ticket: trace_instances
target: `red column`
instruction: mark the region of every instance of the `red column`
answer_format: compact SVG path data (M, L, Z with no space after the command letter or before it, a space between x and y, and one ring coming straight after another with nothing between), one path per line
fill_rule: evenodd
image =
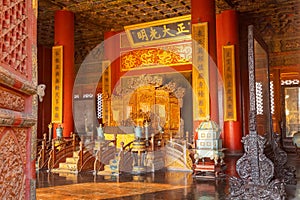
M273 69L272 72L272 79L271 79L273 82L274 100L274 113L272 117L273 127L273 131L276 133L281 134L281 130L280 123L282 121L281 116L281 112L280 108L284 105L281 105L281 88L280 73L280 69Z
M228 148L228 153L234 154L235 153L240 153L242 150L242 145L241 141L242 137L241 120L240 103L241 105L240 96L240 85L241 83L239 73L240 75L239 54L239 42L238 25L238 21L237 12L234 10L227 10L218 15L217 16L217 34L218 64L220 72L223 72L222 65L223 67L222 60L222 46L230 44L235 46L235 64L236 96L236 101L237 121L224 121L224 129L222 135L223 139L223 143L226 148Z
M120 72L118 63L119 59L119 38L116 31L110 30L112 31L106 32L104 34L104 43L105 59L106 59L110 60L111 64L111 89L113 90L115 85L117 82L118 81Z
M72 98L74 80L75 76L74 63L74 15L71 11L61 10L55 12L55 28L54 39L55 45L63 45L63 129L64 127L63 136L68 138L74 129L73 112L72 105L73 96Z
M104 35L104 49L105 59L107 59L112 61L113 57L114 57L115 49L114 50L115 42L116 42L113 37L116 33L115 31L111 30L112 31L105 32Z
M210 119L218 123L219 123L218 99L218 86L217 69L216 60L217 62L216 53L216 20L215 1L211 0L191 0L191 24L195 24L203 22L208 22L208 43L209 65L209 80L210 102ZM200 121L194 121L194 129L199 126ZM194 131L194 140L196 140L198 135Z
M221 14L217 14L216 17L216 30L217 52L217 60L218 70L220 74L222 79L223 79L222 68L222 46L223 42L222 31L218 31L221 30L223 30L222 21L222 19ZM224 139L224 130L222 130L221 133L221 138ZM220 114L223 113L222 111ZM222 89L222 86L221 87Z
M219 122L218 99L218 86L217 67L216 63L217 59L216 56L216 26L215 1L211 0L191 0L191 20L192 24L203 22L208 22L208 52L210 57L209 60L209 81L210 89L209 87L210 93L210 119L218 123Z

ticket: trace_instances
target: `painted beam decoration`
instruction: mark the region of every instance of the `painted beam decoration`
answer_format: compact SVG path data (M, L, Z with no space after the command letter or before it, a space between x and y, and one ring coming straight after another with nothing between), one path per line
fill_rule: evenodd
M224 90L224 121L236 121L236 99L235 68L235 52L234 45L227 45L222 47L222 56L223 70Z
M121 52L121 71L128 71L134 69L167 66L172 66L188 64L192 64L192 47L191 42L185 42L178 44L166 45L149 48L142 48L124 52Z
M191 15L182 16L150 22L133 25L127 26L124 27L128 38L132 47L137 47L156 44L160 44L168 42L173 42L177 41L190 40L191 34Z
M208 25L207 21L202 23L194 24L192 25L193 53L193 66L192 70L193 82L193 92L194 90L193 100L194 120L207 120L207 118L210 114L209 90L209 65L208 58L209 60L208 47Z
M52 119L52 123L62 123L62 110L63 90L63 46L54 46L52 49Z

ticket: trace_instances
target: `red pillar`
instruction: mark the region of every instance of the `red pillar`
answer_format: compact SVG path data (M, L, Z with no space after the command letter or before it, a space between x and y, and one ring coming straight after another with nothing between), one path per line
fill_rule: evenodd
M222 46L224 42L223 43L222 31L219 30L223 30L223 27L221 14L217 14L216 17L216 30L217 52L217 60L218 70L221 76L221 77L223 81L222 66ZM224 139L224 130L222 130L221 133L221 138ZM223 113L222 111L221 113Z
M105 59L112 60L114 56L115 52L114 45L115 47L115 42L116 42L113 37L116 33L115 31L111 30L112 31L108 31L104 33L104 47Z
M118 81L120 72L118 63L119 59L119 38L116 31L110 30L112 31L106 32L104 34L104 45L105 59L106 59L110 60L111 64L111 89L112 91L110 92L113 92L114 87Z
M210 119L218 123L219 122L218 99L218 82L217 69L216 60L217 62L216 53L216 20L215 1L211 0L191 0L191 20L192 24L203 22L208 22L208 53L210 57L209 60L209 73L210 107Z
M55 45L63 45L63 129L64 127L63 136L65 137L69 137L74 128L73 114L72 103L73 98L72 97L74 80L75 76L74 63L74 15L72 12L65 10L55 11L55 28L54 39Z
M222 46L230 44L235 46L235 74L236 86L235 84L236 90L236 103L237 121L224 121L224 129L222 135L224 147L228 148L228 153L234 154L235 153L240 153L242 150L242 145L241 141L242 137L240 103L241 105L240 96L240 85L241 83L239 73L240 75L239 54L239 42L238 21L237 12L234 10L227 10L218 15L217 16L217 38L218 60L218 64L220 72L223 72L222 65L223 67L222 60Z

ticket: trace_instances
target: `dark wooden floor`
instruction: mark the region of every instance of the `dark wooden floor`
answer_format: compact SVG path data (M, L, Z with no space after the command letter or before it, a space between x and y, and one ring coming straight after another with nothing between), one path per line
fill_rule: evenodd
M229 186L228 181L230 176L236 176L235 167L236 160L240 157L227 157L226 160L227 168L225 172L226 176L221 179L211 179L193 178L192 174L187 172L183 172L167 171L169 172L160 171L155 173L151 173L140 176L136 176L129 174L122 174L118 177L104 176L95 176L91 173L84 173L76 175L70 174L61 175L44 172L37 173L37 186L36 195L38 200L44 200L49 199L53 200L57 199L62 200L67 200L106 199L133 200L148 199L152 200L167 199L173 200L180 199L201 199L205 200L218 199L226 199L229 191ZM297 185L287 185L286 190L288 195L288 199L300 199L300 158L295 159L295 155L289 155L289 165L295 166L297 170Z

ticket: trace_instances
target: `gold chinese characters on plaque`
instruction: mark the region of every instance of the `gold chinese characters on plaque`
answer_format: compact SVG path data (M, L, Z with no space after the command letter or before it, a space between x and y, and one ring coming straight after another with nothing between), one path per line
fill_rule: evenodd
M231 120L235 121L236 119L236 96L235 75L235 56L234 45L227 45L222 47L222 56L223 70L224 90L224 121L228 121Z
M193 53L193 66L192 70L193 82L193 92L194 90L193 100L194 120L206 120L210 113L209 90L209 65L208 58L209 60L208 47L208 25L207 21L202 23L194 24L192 25Z
M62 114L63 86L63 46L54 46L52 49L52 119L52 123L62 123Z
M190 40L191 28L191 15L182 16L155 21L151 22L148 22L134 25L126 26L124 28L126 32L128 38L132 47L138 47L147 45L158 44L162 44L162 43L179 41L181 42L184 40Z

